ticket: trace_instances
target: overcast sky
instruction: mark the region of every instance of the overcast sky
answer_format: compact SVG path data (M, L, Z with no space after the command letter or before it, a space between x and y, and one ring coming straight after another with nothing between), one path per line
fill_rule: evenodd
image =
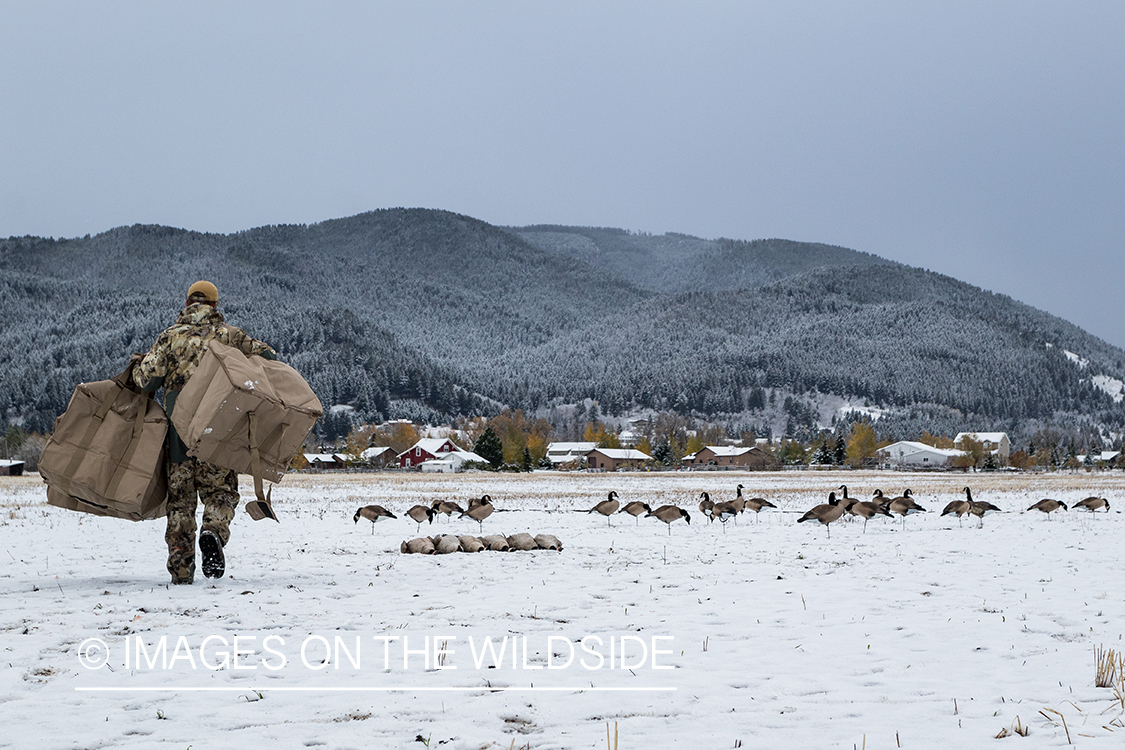
M1125 182L1125 2L677 2L562 2L56 3L0 2L0 235L78 236L136 222L224 233L272 223L310 223L389 206L444 208L497 224L556 223L746 239L777 237L842 245L947 274L1053 312L1121 347Z

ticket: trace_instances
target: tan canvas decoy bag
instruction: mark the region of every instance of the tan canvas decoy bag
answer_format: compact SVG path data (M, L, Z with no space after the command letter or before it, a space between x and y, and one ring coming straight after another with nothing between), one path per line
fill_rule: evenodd
M323 414L321 403L302 376L293 368L281 362L243 354L239 349L212 341L196 369L176 399L172 421L189 454L203 461L253 476L257 500L247 504L246 510L256 521L266 517L277 520L268 496L263 493L263 478L279 483L316 422Z
M48 485L47 500L49 504L76 511L137 521L160 518L166 515L167 478L165 456L165 439L169 424L163 409L149 394L134 389L131 378L132 361L129 367L114 379L78 384L64 413L56 419L53 431L39 460L39 471Z

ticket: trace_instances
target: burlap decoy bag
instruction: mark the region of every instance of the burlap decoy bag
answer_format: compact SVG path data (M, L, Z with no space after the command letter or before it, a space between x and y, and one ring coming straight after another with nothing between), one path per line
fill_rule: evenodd
M257 501L247 504L247 510L254 519L275 518L268 496L263 494L262 480L280 481L318 419L324 414L321 403L302 376L293 368L281 362L243 354L239 349L213 341L176 401L172 421L189 454L201 460L254 477Z
M149 394L135 390L130 375L132 365L114 379L78 384L66 410L57 420L39 461L39 472L48 484L47 499L49 504L76 511L137 521L160 518L166 515L167 479L165 457L165 439L169 425L164 410Z

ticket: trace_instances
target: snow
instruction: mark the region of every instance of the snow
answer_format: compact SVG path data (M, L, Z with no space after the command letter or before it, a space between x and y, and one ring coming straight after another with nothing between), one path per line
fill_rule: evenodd
M1105 375L1096 375L1091 380L1094 386L1102 390L1113 398L1114 402L1119 403L1125 398L1125 382Z
M547 748L604 747L607 724L618 731L622 748L775 747L982 747L1019 718L1032 734L1012 740L1022 748L1067 747L1065 729L1044 719L1041 708L1063 712L1070 734L1084 747L1120 747L1123 718L1110 690L1094 687L1093 647L1121 648L1125 621L1120 473L1051 475L809 471L777 473L530 473L289 475L272 493L281 523L253 522L241 511L232 527L227 578L170 588L164 566L163 523L131 523L49 508L37 477L0 478L0 523L6 550L0 570L0 747L108 747ZM565 550L440 556L400 555L399 542L424 534L478 532L475 521L442 518L421 529L409 518L353 525L356 503L378 503L398 513L416 503L448 498L461 502L488 493L499 510L484 522L484 533L551 533ZM855 498L907 488L930 513L899 519L835 524L831 531L794 521L844 483ZM695 508L700 491L730 500L738 483L781 507L721 525L707 524ZM584 513L613 489L623 502L676 503L692 512L691 525ZM580 641L589 635L626 644L626 669L585 669ZM937 513L965 487L1009 512L962 523ZM1071 503L1090 495L1108 496L1114 509L1108 514L1018 512L1045 496ZM174 665L123 663L139 640L150 657L164 636ZM106 642L110 667L86 669L78 648L91 637ZM501 666L476 665L486 637L498 648L509 637ZM207 669L202 660L220 661L223 640L231 651L238 636L239 668ZM335 649L338 639L361 663L342 652L322 666L325 642ZM576 644L576 659L565 669L534 669L566 661L568 644Z
M1075 353L1064 349L1064 353L1067 358L1079 366L1080 368L1085 369L1089 364L1089 360L1082 357Z

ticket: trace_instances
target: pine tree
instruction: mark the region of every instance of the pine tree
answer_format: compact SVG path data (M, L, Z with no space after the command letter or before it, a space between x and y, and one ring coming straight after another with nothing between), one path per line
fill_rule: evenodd
M480 456L490 463L494 469L499 467L503 462L503 447L500 439L490 425L485 430L477 440L474 445L473 452Z

